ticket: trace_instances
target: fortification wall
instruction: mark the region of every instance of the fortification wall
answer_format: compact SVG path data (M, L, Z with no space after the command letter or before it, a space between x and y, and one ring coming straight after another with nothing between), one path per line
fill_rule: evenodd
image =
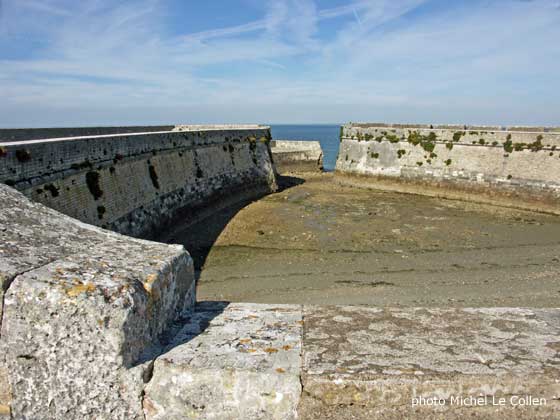
M150 379L154 359L166 346L166 337L173 336L173 327L191 313L195 303L195 282L192 259L182 246L171 246L120 235L116 232L139 237L150 237L178 217L195 219L201 212L243 198L256 197L275 188L275 175L269 148L270 130L262 126L204 127L182 126L173 131L25 141L3 143L0 147L0 417L7 414L15 418L120 418L143 419L142 398L144 383Z
M378 186L402 191L490 202L556 213L560 213L560 133L551 128L534 131L520 131L527 128L515 127L511 130L497 130L501 127L429 126L348 124L342 127L340 148L336 168L339 178L345 180L339 175L363 175Z
M14 187L33 200L84 222L136 237L150 237L171 222L181 209L192 210L231 196L237 197L246 192L252 195L268 192L273 188L275 182L268 144L270 135L267 127L252 126L247 128L229 129L202 129L179 132L162 132L55 139L5 143L0 146L0 181Z
M280 173L287 172L314 172L323 170L323 152L320 143L316 141L273 140L271 143L271 150L276 168Z

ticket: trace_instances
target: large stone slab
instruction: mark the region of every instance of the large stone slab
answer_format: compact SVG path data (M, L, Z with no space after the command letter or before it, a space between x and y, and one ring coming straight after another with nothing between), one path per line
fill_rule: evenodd
M30 201L13 189L1 184L0 186L0 328L2 323L4 296L16 276L42 266L76 252L83 252L89 249L94 248L107 241L107 237L98 230L65 217L56 212L41 205ZM4 361L7 351L0 351L0 416L10 412L11 398L11 389L8 379L8 371Z
M73 418L82 419L142 418L141 398L144 382L149 376L151 359L161 351L159 339L175 321L188 315L194 304L194 277L192 260L184 248L134 239L86 225L29 200L13 189L0 185L0 275L4 292L1 317L0 366L0 412L10 412L14 418L43 419Z
M192 321L185 325L168 352L157 359L155 363L153 377L147 387L144 400L145 417L150 420L209 419L231 420L272 419L284 420L296 418L296 409L301 392L300 373L300 356L302 345L302 307L292 305L222 304L210 302L198 305Z
M335 418L339 419L368 418L398 419L403 418L512 418L554 418L560 410L560 310L499 309L383 309L352 307L305 307L305 331L303 377L304 395L299 412L303 419ZM531 398L532 405L526 405L527 398ZM479 403L472 406L473 399Z

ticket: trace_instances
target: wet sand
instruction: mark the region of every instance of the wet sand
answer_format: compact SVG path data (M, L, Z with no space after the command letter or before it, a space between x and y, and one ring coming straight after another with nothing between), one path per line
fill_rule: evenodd
M470 307L499 306L558 307L560 296L560 217L480 204L342 186L337 184L332 174L290 177L283 180L285 189L252 203L243 203L215 214L194 226L178 226L165 238L167 242L183 244L192 254L198 271L198 300L219 300L243 302L369 305L383 306Z

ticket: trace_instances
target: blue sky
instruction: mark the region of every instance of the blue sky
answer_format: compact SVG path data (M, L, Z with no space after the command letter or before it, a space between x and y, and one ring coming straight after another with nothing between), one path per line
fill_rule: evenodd
M356 121L451 123L560 124L560 0L133 0L0 0L0 127L30 126L245 122L270 123L333 123Z

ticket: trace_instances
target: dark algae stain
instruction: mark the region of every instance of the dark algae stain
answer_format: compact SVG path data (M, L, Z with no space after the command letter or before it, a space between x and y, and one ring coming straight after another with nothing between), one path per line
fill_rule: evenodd
M86 183L90 192L93 196L96 201L103 196L103 192L100 186L100 174L95 171L91 171L86 173Z
M153 165L149 165L149 172L150 178L154 187L154 188L158 189L161 187L160 186L157 173L155 168Z
M31 153L27 150L23 149L20 149L16 150L16 157L18 161L22 163L27 162L31 160Z
M49 184L44 186L44 190L48 191L50 192L52 197L55 198L59 196L59 192L60 188L58 188L54 185L53 184Z
M199 163L198 160L195 160L196 172L196 178L200 179L203 178L204 175Z
M102 220L106 212L106 208L103 206L98 206L97 208L97 212L99 220Z

